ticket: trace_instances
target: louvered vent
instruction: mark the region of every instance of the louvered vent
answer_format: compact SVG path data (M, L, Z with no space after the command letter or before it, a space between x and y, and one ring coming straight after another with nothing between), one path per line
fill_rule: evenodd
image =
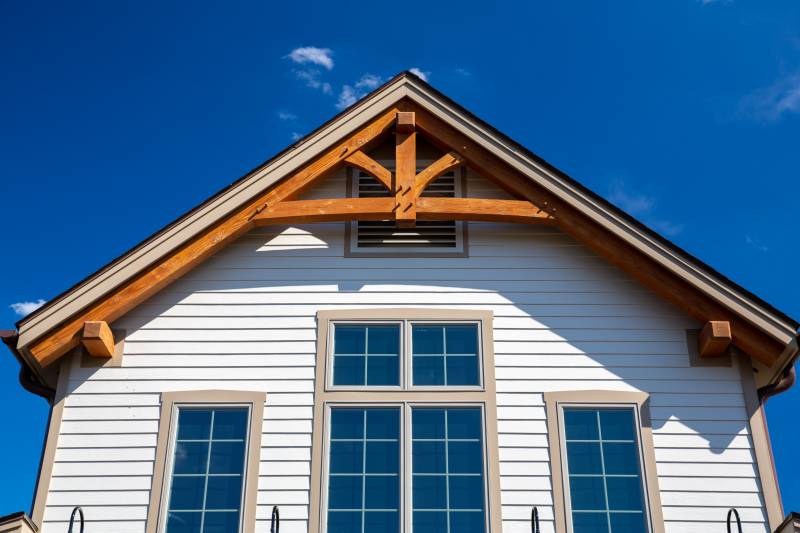
M355 223L355 238L353 244L357 250L396 249L424 252L437 250L458 252L461 248L462 223L454 221L417 221L415 226L410 228L399 228L394 221L360 221ZM456 197L458 192L455 173L449 173L438 178L428 186L421 196L426 197ZM390 193L371 176L359 171L356 175L357 183L357 196L363 198L388 197Z

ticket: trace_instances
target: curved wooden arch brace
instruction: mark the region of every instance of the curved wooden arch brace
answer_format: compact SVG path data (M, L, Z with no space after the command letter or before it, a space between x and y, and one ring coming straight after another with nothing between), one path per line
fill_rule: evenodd
M344 163L352 167L359 169L372 176L380 183L384 185L389 192L393 192L392 187L392 173L382 165L360 150L355 152L345 159Z
M459 167L463 163L463 159L456 151L451 151L434 162L416 175L415 184L415 194L418 198L429 184L442 175L455 168Z

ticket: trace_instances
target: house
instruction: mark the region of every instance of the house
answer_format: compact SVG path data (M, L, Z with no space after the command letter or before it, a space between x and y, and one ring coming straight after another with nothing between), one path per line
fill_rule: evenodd
M653 232L476 117L411 73L403 73L278 155L24 319L4 339L21 364L21 385L53 402L31 519L45 533L64 533L74 506L83 507L87 533L263 533L270 529L273 506L278 506L282 533L454 533L527 533L535 507L543 532L722 532L729 507L736 507L746 532L773 532L784 520L762 402L793 384L798 323Z

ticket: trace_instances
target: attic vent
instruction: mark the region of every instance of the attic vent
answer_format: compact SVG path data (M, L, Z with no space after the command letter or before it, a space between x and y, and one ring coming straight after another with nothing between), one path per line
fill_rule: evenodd
M444 252L461 253L463 249L463 223L455 221L417 221L415 226L410 228L399 228L394 221L361 221L352 223L350 241L351 251L373 252L422 253L440 253ZM451 172L440 177L428 186L421 196L426 197L455 197L460 195L460 185L455 172ZM354 196L365 198L386 197L390 196L389 192L371 176L357 170L354 175L355 187Z

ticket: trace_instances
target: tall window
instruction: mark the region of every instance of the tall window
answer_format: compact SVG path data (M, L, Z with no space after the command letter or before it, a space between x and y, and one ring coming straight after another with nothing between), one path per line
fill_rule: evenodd
M544 394L547 413L550 444L550 454L556 530L568 533L663 533L664 527L659 499L658 480L648 410L648 394L637 392L588 390L548 392Z
M318 313L319 347L316 383L313 476L320 480L318 498L314 496L309 530L333 533L483 533L500 528L498 481L495 399L491 346L491 314L486 312L399 309L393 310L327 311Z
M262 392L214 390L165 392L161 394L161 413L151 491L145 533L255 533L255 518L262 422L266 394Z

